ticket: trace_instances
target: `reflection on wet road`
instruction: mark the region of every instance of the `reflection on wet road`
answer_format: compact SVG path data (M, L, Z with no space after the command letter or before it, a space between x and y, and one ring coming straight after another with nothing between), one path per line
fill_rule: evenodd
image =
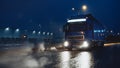
M111 46L116 45L120 45L120 42L116 43L107 43L103 45L105 46Z
M63 51L65 52L61 52L60 55L60 65L59 63L60 67L61 68L91 68L93 64L92 56L91 53L86 51L82 52L73 52Z
M22 50L22 54L21 55L21 51L17 51L16 53L10 51L6 52L3 53L5 54L0 54L0 68L120 68L120 46L118 45L114 46L113 46L101 48L97 48L93 50L89 51L48 51L40 52L36 54L32 54L24 51L24 55L23 52Z
M71 56L70 52L66 51L62 52L60 52L59 55L60 60L59 67L62 68L70 68L70 62Z
M74 58L74 62L77 62L75 64L75 68L91 68L93 64L92 56L90 52L82 52L78 54L76 58ZM74 64L73 62L72 64Z

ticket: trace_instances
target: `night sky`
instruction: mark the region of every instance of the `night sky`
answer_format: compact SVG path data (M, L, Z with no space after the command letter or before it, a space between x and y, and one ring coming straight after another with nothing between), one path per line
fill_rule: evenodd
M0 27L3 28L7 27L16 28L24 29L37 30L45 31L58 32L62 31L62 25L66 23L66 19L72 15L74 15L73 11L71 11L72 6L73 7L77 8L81 8L81 6L85 4L86 5L88 6L88 10L86 12L82 12L81 10L81 14L84 13L84 14L89 13L90 13L95 17L108 28L111 29L115 30L119 32L120 32L120 26L119 28L120 22L120 4L120 0L0 0Z

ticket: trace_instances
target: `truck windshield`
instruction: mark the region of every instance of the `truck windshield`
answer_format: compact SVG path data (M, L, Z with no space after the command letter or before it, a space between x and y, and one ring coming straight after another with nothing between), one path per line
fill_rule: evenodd
M71 23L73 24L68 24L64 26L64 31L75 32L81 31L85 31L88 30L88 25L85 23L74 23L76 24Z

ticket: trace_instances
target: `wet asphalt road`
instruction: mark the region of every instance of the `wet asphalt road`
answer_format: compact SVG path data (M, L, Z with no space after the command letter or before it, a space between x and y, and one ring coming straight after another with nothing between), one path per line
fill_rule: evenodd
M0 55L0 68L120 68L120 45L113 45L115 46L110 46L102 48L97 48L93 50L89 51L58 51L60 50L56 51L45 51L34 54L26 52L28 51L19 50L11 51L7 51L1 54Z

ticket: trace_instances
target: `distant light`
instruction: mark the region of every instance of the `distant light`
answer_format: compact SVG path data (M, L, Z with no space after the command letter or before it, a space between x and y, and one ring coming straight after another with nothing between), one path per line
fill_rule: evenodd
M104 32L104 30L101 30L101 32Z
M50 34L53 35L53 33Z
M43 32L43 35L45 35L45 32Z
M86 11L87 10L87 6L85 5L83 5L82 8L83 11Z
M75 9L76 8L72 8L73 12Z
M6 29L5 27L5 31L9 31L10 29L8 26Z
M73 19L66 21L70 23L73 22L85 22L87 20L84 18L80 19Z
M49 35L49 32L46 34Z
M111 30L110 32L112 33L114 31Z
M28 36L24 35L23 37L26 38Z
M88 19L88 17L85 18Z
M40 30L38 33L39 34L41 34Z
M120 35L120 33L117 33L117 35Z
M33 31L33 34L37 33L35 32L37 31Z
M19 29L14 30L17 32L19 32Z
M97 31L98 33L101 32L105 32L105 30L94 30L95 34Z

